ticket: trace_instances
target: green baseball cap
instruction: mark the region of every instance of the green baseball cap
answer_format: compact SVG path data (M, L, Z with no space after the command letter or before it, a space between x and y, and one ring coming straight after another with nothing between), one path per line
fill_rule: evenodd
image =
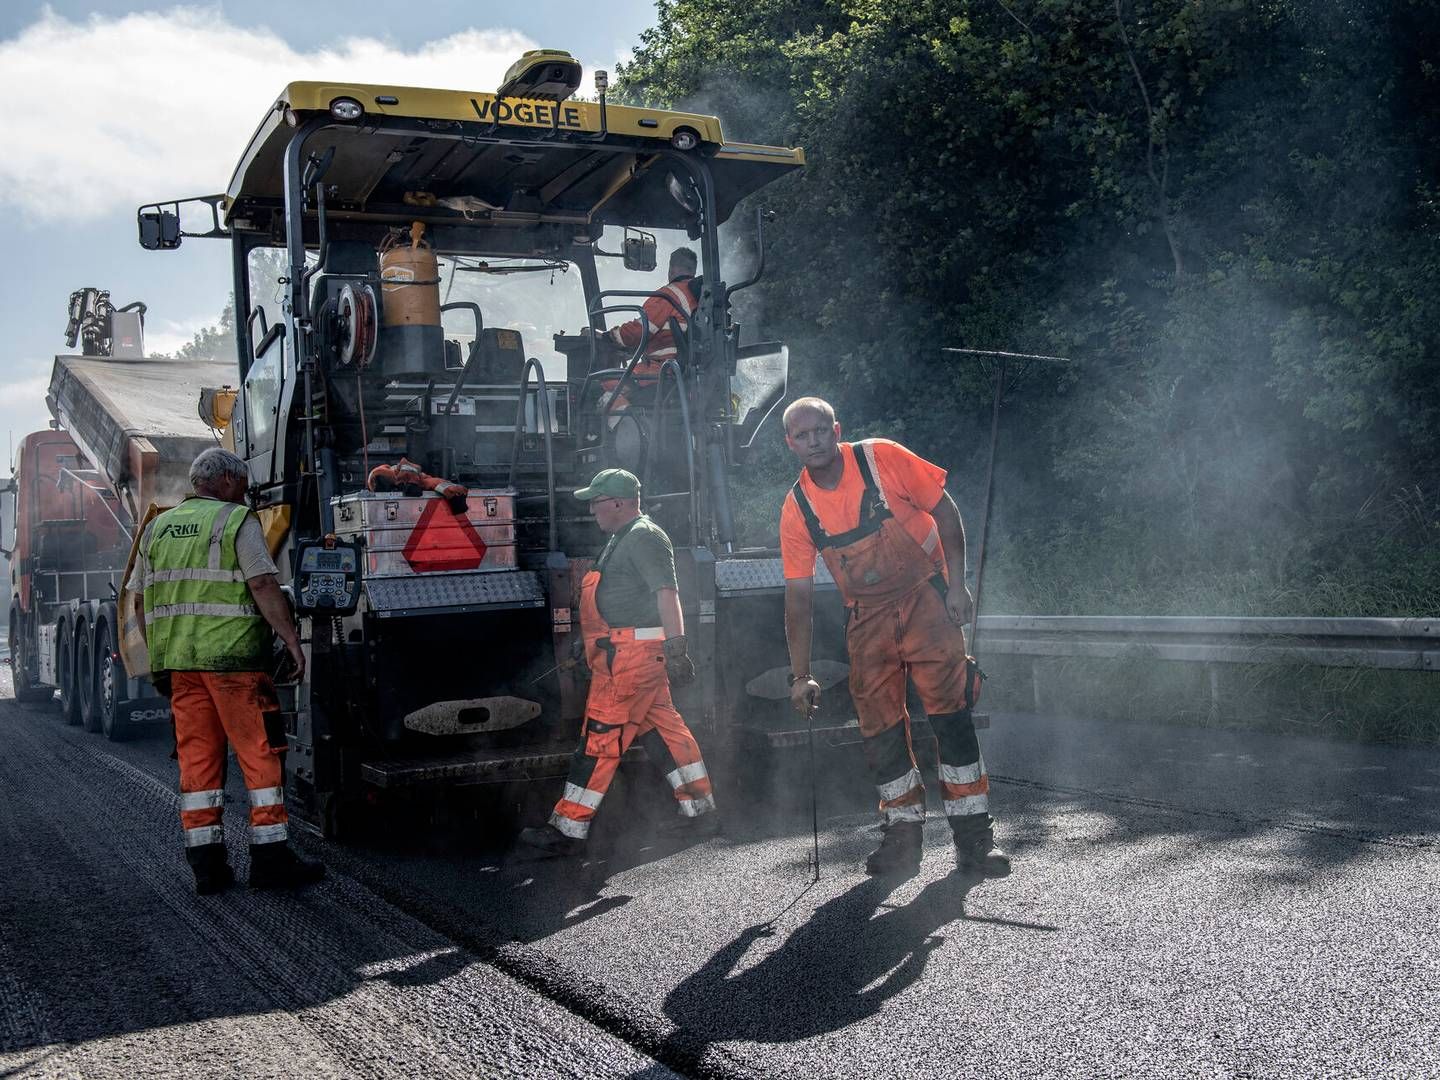
M640 497L641 485L639 479L629 471L617 468L603 470L596 474L588 486L575 491L575 498L587 502L597 498L608 497L628 499Z

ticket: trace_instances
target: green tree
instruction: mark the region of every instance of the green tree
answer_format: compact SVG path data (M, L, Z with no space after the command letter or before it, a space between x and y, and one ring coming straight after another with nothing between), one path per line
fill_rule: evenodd
M1380 580L1393 558L1419 556L1438 537L1425 509L1440 499L1440 380L1436 380L1437 169L1440 159L1437 4L1292 0L872 0L736 3L731 0L661 0L658 19L618 82L629 99L718 112L733 137L804 145L809 167L762 196L781 216L772 234L771 274L753 298L746 320L792 343L792 387L833 398L849 431L891 434L947 465L965 508L975 510L987 431L988 387L982 371L939 350L949 344L1073 355L1069 369L1035 374L1008 406L994 541L997 574L1014 606L1089 604L1105 589L1143 580L1151 591L1131 601L1163 608L1184 582L1213 580L1212 607L1255 608L1254 581L1295 605L1294 582ZM774 505L785 464L775 451L756 505ZM1396 613L1412 602L1389 592Z

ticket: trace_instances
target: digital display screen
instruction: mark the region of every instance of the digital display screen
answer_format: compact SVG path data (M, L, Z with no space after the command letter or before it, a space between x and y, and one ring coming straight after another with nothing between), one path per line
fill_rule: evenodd
M332 550L326 550L313 546L305 551L302 559L301 570L307 572L353 572L356 567L355 552L347 548Z

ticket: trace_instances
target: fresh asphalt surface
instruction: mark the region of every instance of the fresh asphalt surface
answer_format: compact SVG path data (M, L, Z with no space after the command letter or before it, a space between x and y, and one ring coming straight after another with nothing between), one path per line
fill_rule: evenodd
M1440 1075L1440 968L1436 902L1440 873L1440 751L1344 745L1303 738L1002 715L983 738L1002 842L1017 859L1012 878L977 883L952 876L944 821L932 816L922 873L903 883L867 880L862 858L876 840L853 748L822 753L821 882L809 884L809 806L802 758L770 777L771 794L747 806L733 785L718 792L727 815L725 834L699 843L656 839L649 817L660 780L641 771L621 776L585 863L518 862L486 835L515 827L500 804L482 809L482 824L427 825L418 814L394 819L383 845L306 844L332 868L327 882L297 896L245 892L196 899L181 857L168 737L116 745L62 723L54 706L20 706L7 697L0 704L0 1076L740 1076L815 1077ZM245 797L233 768L226 824L243 875Z

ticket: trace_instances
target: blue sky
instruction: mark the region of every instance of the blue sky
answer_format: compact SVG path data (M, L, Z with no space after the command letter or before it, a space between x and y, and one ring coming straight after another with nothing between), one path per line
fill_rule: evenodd
M606 3L537 0L511 5L442 2L321 4L271 1L163 6L122 3L10 2L0 7L0 88L7 98L7 156L0 159L0 228L10 241L10 258L0 262L6 330L0 350L0 427L17 437L48 422L44 396L53 354L63 351L67 296L81 285L108 288L116 305L142 299L148 306L147 335L151 352L173 349L217 317L229 293L228 248L223 242L192 240L175 253L145 253L136 244L134 211L140 202L220 192L257 121L286 81L324 77L489 89L522 49L542 45L570 50L590 70L624 59L654 18L654 0L610 0Z

